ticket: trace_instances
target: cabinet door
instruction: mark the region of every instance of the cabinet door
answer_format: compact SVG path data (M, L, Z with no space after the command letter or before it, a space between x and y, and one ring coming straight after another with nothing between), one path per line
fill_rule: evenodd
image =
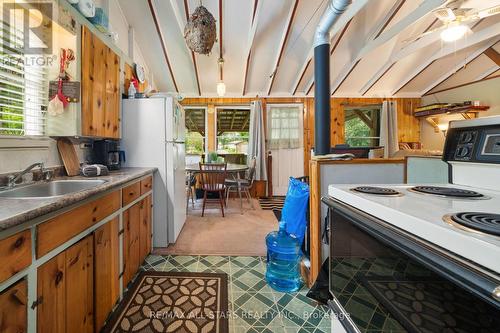
M38 300L40 303L37 309L37 331L41 333L62 333L66 331L65 327L66 311L66 302L65 298L66 290L65 263L66 253L62 252L38 268L37 275Z
M106 65L106 96L104 110L105 108L105 137L118 138L120 137L119 128L119 123L120 119L119 112L120 93L119 86L120 62L120 57L107 46L105 59Z
M140 222L141 220L140 229L140 260L142 263L151 251L151 196L148 196L141 201L141 207Z
M37 310L37 326L38 332L60 333L67 332L93 332L93 236L88 236L41 266L38 270L38 299L40 303Z
M112 309L119 297L119 277L120 273L119 266L119 220L116 218L97 229L94 234L94 293L95 315L95 332L99 332Z
M23 278L23 280L10 287L5 291L0 294L0 332L5 333L22 333L27 331L27 282Z
M66 332L84 332L93 333L93 265L93 236L91 235L66 250L65 266L66 272Z
M119 88L118 90L120 58L97 37L93 34L86 27L82 27L82 63L81 67L82 89L81 107L82 123L82 135L115 138L119 138Z
M124 255L124 264L123 285L125 288L140 267L140 241L139 237L140 229L140 216L141 206L140 208L140 202L131 207L123 213L124 229L124 241L123 245Z

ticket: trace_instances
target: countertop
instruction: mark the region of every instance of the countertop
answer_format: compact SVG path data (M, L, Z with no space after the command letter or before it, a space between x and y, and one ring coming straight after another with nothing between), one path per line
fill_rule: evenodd
M94 179L105 180L106 182L93 188L56 197L39 199L41 198L26 199L12 198L0 198L0 232L19 225L25 222L55 211L116 187L118 187L128 182L154 172L157 168L123 168L119 170L110 172L109 176L93 177L84 177L80 176L55 178L55 180L60 179Z

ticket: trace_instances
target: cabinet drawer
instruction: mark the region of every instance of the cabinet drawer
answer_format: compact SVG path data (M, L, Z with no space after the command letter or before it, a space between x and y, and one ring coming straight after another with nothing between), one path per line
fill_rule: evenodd
M150 176L142 180L141 181L140 183L141 187L141 195L142 195L148 192L152 189L152 184L153 178L154 177Z
M91 226L96 223L102 220L120 208L119 196L119 192L115 191L100 198L85 204L72 210L62 214L48 221L41 224L37 227L37 258L39 258Z
M125 206L139 197L141 193L141 183L142 182L138 181L122 189L122 206Z
M0 266L0 283L6 280L27 267L31 264L31 232L28 230L18 233L0 241L0 262L2 263Z

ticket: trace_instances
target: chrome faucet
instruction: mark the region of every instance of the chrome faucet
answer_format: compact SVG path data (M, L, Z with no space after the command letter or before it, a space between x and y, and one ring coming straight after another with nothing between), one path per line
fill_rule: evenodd
M10 175L7 182L6 188L11 188L15 186L17 181L33 169L37 167L39 167L42 174L43 180L48 181L52 178L52 171L44 167L44 163L42 162L37 162L27 167L27 168L20 172L16 174Z

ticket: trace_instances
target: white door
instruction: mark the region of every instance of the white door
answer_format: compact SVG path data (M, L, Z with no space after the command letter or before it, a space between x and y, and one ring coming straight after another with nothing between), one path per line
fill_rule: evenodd
M300 177L304 175L303 124L303 104L272 104L267 106L267 146L272 155L272 171L273 195L285 195L288 188L289 177Z

